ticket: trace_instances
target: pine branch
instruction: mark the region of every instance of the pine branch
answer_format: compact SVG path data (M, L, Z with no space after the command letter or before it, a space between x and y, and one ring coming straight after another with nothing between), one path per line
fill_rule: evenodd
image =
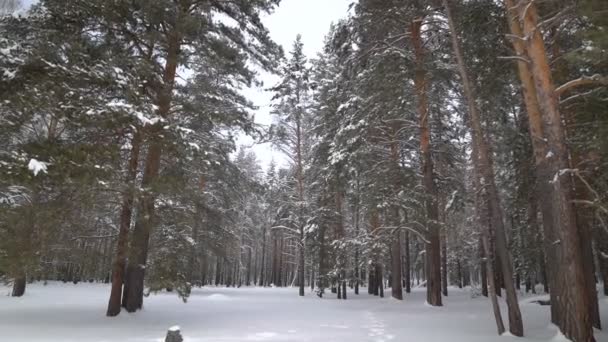
M560 96L564 93L574 88L582 86L591 85L608 85L608 76L603 76L599 74L596 74L591 76L583 76L577 79L568 82L560 86L555 89L555 95Z

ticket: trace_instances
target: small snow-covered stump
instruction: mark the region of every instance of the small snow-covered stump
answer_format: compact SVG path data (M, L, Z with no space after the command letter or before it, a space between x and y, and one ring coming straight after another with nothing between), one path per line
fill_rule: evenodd
M180 331L180 327L178 326L174 326L168 329L167 335L165 339L165 342L183 342L183 338Z

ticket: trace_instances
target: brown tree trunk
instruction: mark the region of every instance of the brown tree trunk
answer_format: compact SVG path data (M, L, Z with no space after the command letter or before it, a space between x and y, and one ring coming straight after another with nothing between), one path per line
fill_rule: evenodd
M551 195L554 189L546 179L550 177L547 165L548 148L544 139L544 130L542 126L542 119L533 77L528 63L524 61L518 61L517 65L522 87L522 92L528 116L529 130L534 154L536 178L537 199L540 205L543 220L544 242L544 247L547 258L545 265L548 270L547 275L551 278L543 277L544 285L548 283L556 283L557 269L559 264L557 251L553 242L557 240L555 229L552 219L553 215L551 201L541 199ZM523 37L523 30L520 23L518 11L513 0L505 0L505 5L509 9L507 13L511 32L516 37ZM522 40L514 37L512 44L518 56L523 57L527 56L526 46ZM551 312L552 322L558 325L559 317L558 305L551 305ZM556 285L550 293L551 303L558 303L558 289Z
M473 144L477 146L478 160L475 164L479 169L478 175L484 179L480 182L482 193L486 191L490 212L491 224L495 232L497 253L500 259L504 278L509 316L509 331L516 336L523 336L523 323L516 292L513 281L513 268L510 254L508 250L502 210L494 177L494 173L491 156L488 149L488 144L483 131L472 84L467 71L449 2L449 0L442 0L448 19L454 53L456 58L466 100L469 110Z
M521 0L517 8L518 18L523 24L523 34L526 38L526 50L542 116L544 134L542 138L547 143L550 153L545 157L547 165L546 173L538 182L551 184L553 189L546 201L551 203L553 226L556 232L556 239L553 243L558 251L558 269L551 270L557 272L556 281L551 283L551 292L558 291L557 304L559 312L558 325L565 336L576 342L587 342L594 341L588 290L586 283L581 240L577 228L576 216L572 200L573 196L571 175L567 171L569 167L568 151L561 117L543 37L538 26L538 17L535 4L529 0Z
M131 143L131 148L127 172L127 178L125 184L128 186L123 195L123 201L120 215L119 232L116 248L116 254L112 270L112 279L111 292L107 309L106 316L111 317L117 316L121 310L121 304L127 253L128 249L128 244L129 232L131 224L133 204L135 195L135 184L138 167L141 142L140 132L135 131Z
M599 310L598 296L595 278L595 265L593 251L593 211L589 207L575 207L577 227L581 245L580 248L582 254L585 279L589 304L589 311L594 327L601 330L601 320ZM574 181L575 193L577 199L593 201L593 197L589 192L586 186L581 179L575 177ZM574 168L581 164L582 159L580 155L573 153L571 159L572 164L570 168Z
M437 189L434 181L429 122L429 118L427 94L427 84L426 71L424 65L424 59L425 53L422 39L421 30L423 21L422 18L418 18L410 23L410 34L416 62L416 68L414 81L417 99L417 108L420 126L420 147L422 163L423 184L426 191L427 231L426 237L428 241L426 245L427 285L427 302L433 306L442 306L441 289L441 267L440 244L440 236L438 222L439 218L438 214Z
M139 205L136 223L134 228L125 286L126 300L123 304L128 312L134 312L142 308L143 304L145 270L148 254L150 233L155 225L155 216L154 203L156 197L153 190L159 174L163 143L160 124L156 124L150 127L149 134L151 140L146 159L144 172L142 180L142 186L145 190ZM166 62L164 70L162 87L159 91L157 115L165 119L169 114L172 100L177 68L181 37L178 32L169 32L168 37L168 46Z

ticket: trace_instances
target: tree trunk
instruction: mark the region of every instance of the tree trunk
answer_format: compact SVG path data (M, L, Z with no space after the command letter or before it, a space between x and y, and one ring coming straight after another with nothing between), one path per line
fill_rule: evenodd
M411 270L410 259L410 242L409 233L407 230L405 233L405 263L404 261L405 267L405 292L407 293L411 293L411 273L410 268Z
M318 287L321 292L325 290L329 284L327 282L327 266L326 262L327 256L325 237L326 231L325 225L321 225L319 228L319 234L318 238L319 248L318 253L319 261L319 274Z
M300 229L301 233L301 237L300 235L301 241L298 268L298 278L300 279L299 286L299 296L304 296L305 294L305 281L304 279L305 275L304 271L305 265L305 255L304 255L306 247L305 246L304 229L303 227Z
M375 273L375 268L374 264L369 266L368 277L368 294L372 295L378 295L377 291L377 287L375 283L375 278L376 280Z
M245 284L246 286L250 286L251 282L251 276L252 256L252 251L251 247L247 248L248 251L247 256L247 261L246 280Z
M550 194L545 194L546 202L551 202L552 220L557 239L551 244L556 246L558 257L558 268L551 270L557 272L555 282L551 282L551 292L557 291L558 325L565 336L576 342L587 342L594 341L588 289L586 285L584 264L581 241L577 228L576 215L572 201L573 195L571 175L567 171L569 167L569 156L560 112L548 58L545 48L542 34L538 26L538 17L535 4L529 0L522 0L517 8L518 19L523 23L523 34L526 38L526 49L533 78L542 119L544 134L541 138L547 143L550 154L546 156L546 173L538 179L540 183L549 183L553 189Z
M442 276L441 274L442 282L442 292L444 296L448 296L448 281L447 258L447 239L445 231L445 226L443 230L444 231L441 235L441 266Z
M135 131L131 143L130 159L128 164L127 177L125 184L128 186L123 195L123 201L120 215L119 232L116 248L116 256L113 264L111 292L107 309L106 316L111 317L117 316L121 310L121 304L123 287L126 264L126 258L128 250L128 244L129 232L131 224L133 204L135 195L135 185L138 167L141 141L140 132Z
M402 278L401 255L401 241L400 237L401 235L399 230L396 230L394 234L391 249L391 260L392 264L391 273L392 279L391 285L392 293L392 297L399 300L403 300Z
M470 115L469 121L471 126L473 144L477 146L478 162L474 164L480 169L478 175L484 179L480 182L482 192L486 192L490 211L491 224L496 234L496 249L501 262L507 296L507 302L509 314L509 331L516 336L523 336L523 324L516 292L513 282L513 268L510 254L508 250L502 210L495 181L491 155L488 149L488 144L483 132L481 121L472 84L467 71L449 2L449 0L442 0L446 12L451 33L452 43L460 74L464 92Z
M489 261L491 262L486 262L486 268L487 266L489 296L491 300L496 323L497 323L497 329L498 335L502 335L505 331L505 328L497 297L495 280L493 266L493 262ZM486 232L482 233L482 242L484 251L486 255L490 255L490 245L488 237Z
M356 182L356 197L354 205L354 215L353 213L355 224L355 236L358 238L360 232L359 221L360 211L359 207L360 197L360 188L359 179L357 175ZM354 291L355 295L359 295L359 287L361 276L359 261L360 257L359 247L357 244L355 247L355 284Z
M517 62L519 76L521 81L524 101L527 110L530 136L533 148L535 164L537 193L537 199L540 205L543 219L544 241L545 251L547 258L545 265L549 272L543 272L551 278L543 277L543 282L547 291L547 283L557 284L557 269L559 262L556 247L553 242L557 240L555 227L552 220L553 214L551 201L541 199L551 195L555 189L545 180L550 176L547 166L548 147L543 139L544 133L541 114L534 79L529 64L523 61ZM516 37L523 37L523 30L520 24L518 11L513 0L505 0L505 6L511 10L507 11L511 33ZM517 55L523 57L527 56L526 46L522 40L514 38L512 43ZM551 311L552 323L559 324L559 311L557 305L551 305ZM550 299L552 303L559 303L557 285L550 293Z
M438 223L438 205L437 198L438 194L434 180L431 147L427 93L427 84L426 71L424 65L424 59L425 53L422 39L421 30L423 21L422 18L418 18L410 23L410 34L416 62L416 68L414 81L417 99L417 108L420 126L420 147L422 162L423 185L426 191L427 231L426 237L428 241L426 245L427 272L427 302L433 306L442 306L441 289L441 271L440 238Z
M265 225L262 229L262 252L261 256L260 273L259 279L258 286L265 286L265 265L266 245L266 227Z
M150 127L150 138L151 142L147 154L142 182L142 186L145 190L138 209L138 215L134 229L127 272L125 291L126 297L125 307L128 312L134 312L142 308L143 304L145 269L147 261L150 235L155 223L155 215L154 204L156 197L153 190L159 175L163 141L161 132L162 128L161 124L156 124ZM179 54L181 37L178 32L169 32L168 37L168 44L167 55L163 77L163 84L159 91L157 112L160 117L166 118L170 112Z
M21 297L25 294L26 286L26 278L25 273L22 273L13 280L13 286L11 296L14 297Z
M487 271L488 269L486 264L488 262L484 247L482 238L480 238L479 243L480 270L481 286L482 295L486 297L488 297L488 275Z
M603 292L605 296L608 296L608 233L599 228L598 233L598 238L594 240L596 244L596 250L598 253L598 260L600 275L601 280L603 284Z
M375 284L377 287L375 294L379 295L381 299L382 298L384 297L384 287L383 276L382 267L380 264L376 264L375 275L376 277Z

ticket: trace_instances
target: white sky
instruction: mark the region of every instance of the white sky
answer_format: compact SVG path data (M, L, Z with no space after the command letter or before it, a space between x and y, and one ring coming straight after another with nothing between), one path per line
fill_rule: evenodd
M262 19L269 31L273 40L283 46L287 55L297 35L301 33L304 46L304 51L309 58L313 58L323 47L324 38L327 33L332 22L336 22L347 15L349 6L356 0L282 0L278 9L271 15ZM246 94L259 108L255 121L261 124L268 125L272 122L269 105L272 94L261 89L247 89ZM286 164L286 157L281 153L268 144L253 145L252 140L244 137L239 142L253 148L264 168L268 165L273 158L278 164ZM261 78L264 82L264 88L272 87L277 81L277 77L264 73Z

